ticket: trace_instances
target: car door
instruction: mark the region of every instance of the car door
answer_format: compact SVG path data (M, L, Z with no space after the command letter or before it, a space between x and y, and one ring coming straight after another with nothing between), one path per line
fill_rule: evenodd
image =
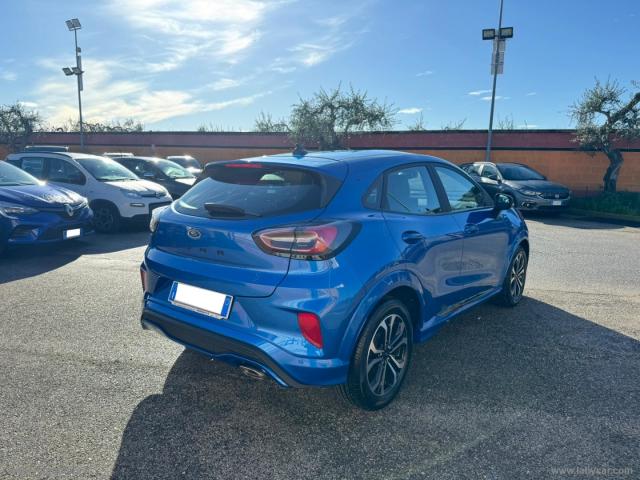
M87 196L87 179L80 169L67 160L60 158L45 158L46 179L49 183L55 185L63 187L76 192L83 196Z
M495 166L491 164L486 163L482 165L480 174L479 179L482 187L490 194L492 198L498 193L502 193L502 183L500 174Z
M404 268L414 273L431 298L426 298L427 311L423 319L428 320L440 315L450 304L458 301L458 280L463 244L463 233L453 217L443 213L443 209L430 173L425 164L405 166L386 172L384 178L382 209L386 224L395 243L400 251L400 259ZM435 318L434 323L439 320Z
M433 169L443 193L452 217L458 224L463 233L464 241L460 275L457 279L462 290L466 302L472 301L500 286L508 254L509 238L511 223L501 214L496 214L493 208L493 203L486 193L466 175L457 169L444 165L434 165Z

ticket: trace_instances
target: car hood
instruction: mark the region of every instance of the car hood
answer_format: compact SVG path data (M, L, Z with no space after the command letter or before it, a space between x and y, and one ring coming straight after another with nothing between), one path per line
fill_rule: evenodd
M516 189L526 189L533 190L545 193L545 192L560 193L568 192L570 190L563 185L546 180L533 180L517 181L509 180L504 183Z
M83 197L74 192L61 187L54 186L46 185L4 186L0 188L0 201L13 203L34 208L49 208L56 207L67 204L78 204L84 201Z
M181 178L175 179L175 182L187 186L191 186L195 183L196 179L195 177L193 178Z
M105 183L123 190L136 192L144 196L152 196L165 193L164 187L150 181L139 179L140 180L116 181L110 181Z

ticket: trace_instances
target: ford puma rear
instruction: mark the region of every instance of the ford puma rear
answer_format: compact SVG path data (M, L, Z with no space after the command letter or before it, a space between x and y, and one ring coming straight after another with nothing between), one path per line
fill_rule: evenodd
M361 408L382 408L394 398L406 374L414 341L425 340L455 313L496 294L502 294L514 267L518 285L524 285L528 247L524 223L505 198L494 201L463 172L439 159L396 152L329 152L304 155L280 155L217 163L206 168L206 177L170 206L154 210L150 225L152 236L140 271L144 294L142 324L197 352L240 366L245 373L255 378L271 378L282 386L339 385L342 393ZM468 241L468 252L478 251L478 259L463 259L463 243ZM483 241L493 245L494 255L476 244ZM508 297L514 305L522 294L521 288ZM477 223L475 230L460 225L460 221ZM461 271L466 264L479 271Z

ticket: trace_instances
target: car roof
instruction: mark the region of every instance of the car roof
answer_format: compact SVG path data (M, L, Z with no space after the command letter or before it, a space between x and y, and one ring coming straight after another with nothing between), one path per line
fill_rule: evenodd
M51 157L56 158L61 157L65 157L72 160L75 160L79 158L93 158L104 159L110 157L107 157L79 152L22 152L18 153L13 153L8 155L7 158L9 159L25 157Z
M350 165L365 164L373 162L378 166L382 166L386 168L392 167L398 164L407 163L412 161L419 162L430 162L448 164L445 160L428 155L417 154L400 151L379 149L381 150L347 150L310 152L302 156L291 153L271 155L266 158L297 159L299 164L306 159L311 159L328 162L345 162Z
M116 157L115 159L135 160L139 160L151 162L156 162L162 160L167 161L167 159L159 157L138 156L127 156L123 157Z

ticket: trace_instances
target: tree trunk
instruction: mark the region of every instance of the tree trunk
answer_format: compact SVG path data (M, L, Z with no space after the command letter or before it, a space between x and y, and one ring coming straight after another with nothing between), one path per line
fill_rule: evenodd
M618 176L624 160L621 152L617 149L613 149L605 152L610 162L603 179L604 183L604 192L616 192Z

